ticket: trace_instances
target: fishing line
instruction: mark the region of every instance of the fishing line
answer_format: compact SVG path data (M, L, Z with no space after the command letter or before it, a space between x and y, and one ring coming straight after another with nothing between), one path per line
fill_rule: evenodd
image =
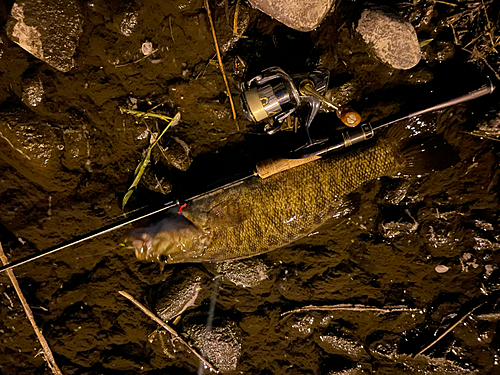
M215 312L215 308L217 300L220 283L221 277L217 275L214 279L214 288L211 295L210 299L210 303L207 321L207 334L212 331ZM199 363L198 371L198 375L203 375L205 367L203 362Z

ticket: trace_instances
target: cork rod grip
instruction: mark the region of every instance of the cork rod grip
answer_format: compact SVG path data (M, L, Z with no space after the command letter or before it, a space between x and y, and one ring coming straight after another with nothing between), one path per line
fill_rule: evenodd
M293 168L310 162L316 160L320 158L320 156L311 156L306 158L296 159L273 158L264 160L256 164L257 175L264 179L273 175Z

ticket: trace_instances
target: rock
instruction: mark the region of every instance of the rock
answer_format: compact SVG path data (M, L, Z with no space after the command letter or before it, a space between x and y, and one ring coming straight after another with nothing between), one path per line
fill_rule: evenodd
M12 5L11 16L7 24L7 31L9 38L36 57L46 62L53 67L63 72L69 71L74 65L73 57L82 31L83 17L79 4L74 0L18 0Z
M258 285L263 281L269 279L268 273L269 275L270 268L260 260L248 259L250 260L236 261L230 261L217 263L216 270L223 275L228 280L239 286L252 288Z
M363 38L363 39L374 51L378 58L392 67L398 69L409 69L417 65L421 58L421 52L418 39L415 30L412 25L397 14L385 7L379 8L364 9L358 22L356 30Z
M395 333L382 331L378 331L371 334L374 339L369 345L369 352L373 355L379 357L381 356L390 358L392 356L396 355L401 342L401 337Z
M339 355L347 358L353 361L361 361L362 358L368 356L366 351L363 345L348 337L345 337L345 335L327 334L321 336L320 334L318 343L327 353L332 354Z
M340 371L337 371L329 372L328 375L359 375L366 374L366 372L362 370L364 369L354 368L351 368Z
M23 86L22 99L23 103L31 107L35 107L41 103L43 99L44 94L44 90L42 82L39 77L34 77L29 79L23 80Z
M173 187L171 181L167 177L157 174L150 169L147 169L144 174L140 182L146 189L159 193L163 194L167 194L171 192Z
M196 268L191 267L184 270L173 277L166 280L160 287L157 293L156 298L155 310L157 315L162 319L167 322L184 312L187 308L195 307L203 298L200 292L205 284L209 282L209 276Z
M165 148L160 145L161 149L162 162L167 166L171 166L175 168L180 170L185 171L191 166L192 160L189 147L184 141L177 137L172 137L167 143Z
M137 11L130 11L123 14L121 19L119 23L119 29L122 34L127 37L131 35L136 27L138 22L138 17L139 15Z
M487 138L495 140L500 140L500 115L496 108L489 112L494 114L493 116L489 116L484 120L479 123L477 127L473 132L476 135Z
M311 314L307 314L300 317L289 318L287 324L289 328L289 331L292 336L303 338L309 337L313 332L316 327L319 323L315 316Z
M281 22L287 26L296 30L306 32L311 31L318 27L328 13L336 4L336 0L312 0L308 1L292 0L249 0L250 4L261 11Z
M85 127L85 124L80 128L72 128L63 130L64 151L62 163L65 167L71 170L77 170L83 168L88 163L90 163L89 159L90 155L90 146L88 136L88 132Z
M58 175L61 170L60 156L64 147L58 135L50 125L37 119L32 112L21 108L5 108L0 115L0 146L2 150L0 154L0 159L14 167L21 174L30 180L40 185L47 190L60 190L56 187L59 179Z
M193 343L200 351L203 356L216 368L221 372L235 371L238 361L241 356L242 348L240 341L240 335L233 323L225 322L216 326L209 330L206 325L197 324L189 326L186 331Z
M435 268L435 270L436 272L441 274L444 273L448 272L449 269L450 268L444 265L437 265Z
M217 35L220 51L223 55L233 48L235 44L239 41L246 31L250 22L250 8L242 2L238 6L238 16L236 28L236 33L234 33L233 26L233 21L229 26L225 16L216 17L215 22L215 28L217 31Z

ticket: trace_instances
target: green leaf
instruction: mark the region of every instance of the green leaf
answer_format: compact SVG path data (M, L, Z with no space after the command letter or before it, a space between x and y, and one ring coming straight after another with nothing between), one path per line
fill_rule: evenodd
M170 121L162 132L152 144L148 148L143 158L139 164L136 168L134 172L134 180L124 197L122 201L122 210L126 204L138 185L146 169L150 163L151 155L153 149L161 138L166 132L169 128L178 124L180 120L180 111Z

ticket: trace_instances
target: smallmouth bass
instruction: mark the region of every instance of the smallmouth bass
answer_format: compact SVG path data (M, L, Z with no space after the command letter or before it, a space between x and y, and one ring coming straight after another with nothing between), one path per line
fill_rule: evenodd
M311 233L331 218L343 197L352 192L366 182L384 176L394 176L409 165L410 157L402 152L397 137L386 137L369 146L302 165L264 179L254 177L239 184L193 200L183 209L181 214L170 213L163 220L148 228L138 229L132 235L133 245L138 259L163 263L219 261L246 258L267 252L289 244Z

